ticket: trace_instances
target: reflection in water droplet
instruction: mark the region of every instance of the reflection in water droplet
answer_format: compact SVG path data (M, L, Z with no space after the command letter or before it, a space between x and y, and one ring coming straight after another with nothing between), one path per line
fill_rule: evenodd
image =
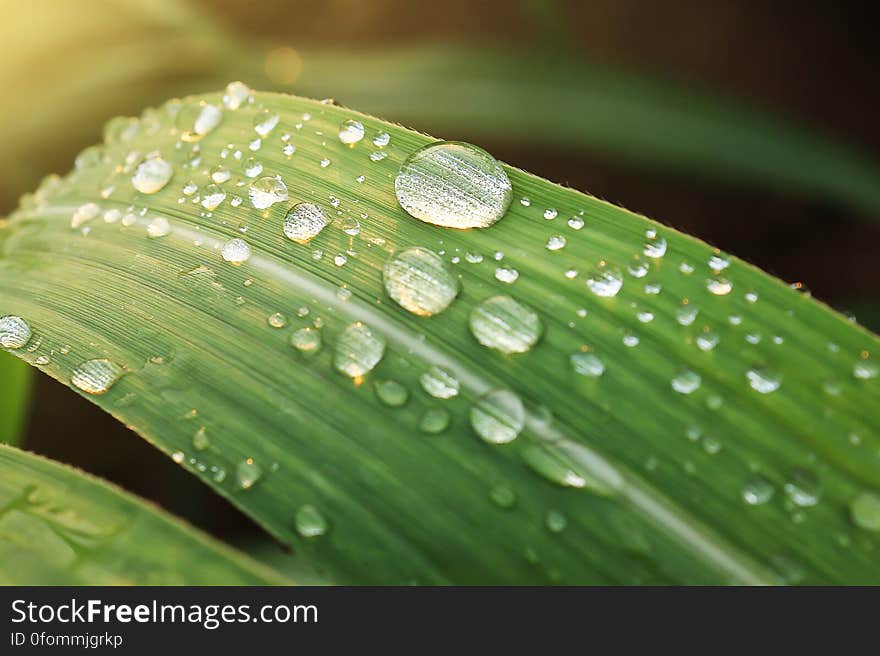
M295 205L287 214L284 220L283 231L287 238L301 244L307 243L321 232L328 223L323 209L311 203L302 202Z
M334 365L337 370L353 379L364 375L373 369L381 360L385 352L386 342L384 337L375 333L366 325L360 322L348 325L337 340L334 352Z
M287 320L285 316L279 312L275 312L267 317L267 322L270 327L277 328L284 328L287 324Z
M490 154L475 146L460 142L437 142L417 150L404 161L395 179L395 191L401 207L412 216L427 223L454 228L487 228L505 216L512 199L512 187L504 169Z
M781 385L781 378L779 374L762 367L753 367L746 372L746 377L751 388L762 394L768 394L777 390Z
M221 252L222 258L226 261L232 264L240 264L247 261L251 255L251 250L249 245L243 240L239 238L234 238L225 243Z
M322 536L328 531L329 525L326 519L320 511L315 507L311 505L303 505L297 511L295 517L295 526L297 531L302 537L311 538Z
M239 463L236 470L236 478L239 489L247 490L253 487L262 476L262 470L260 466L256 464L252 458L247 458Z
M453 398L459 394L460 386L459 381L451 374L443 368L436 366L432 366L429 370L423 373L420 377L420 384L425 391L434 398L445 399Z
M425 248L413 247L394 254L384 267L383 278L386 291L395 302L408 311L419 316L431 316L445 310L458 295L460 288L459 281L439 255Z
M7 315L0 318L0 347L11 349L18 349L23 347L31 340L32 332L30 326L25 320L17 316Z
M880 495L872 492L863 492L853 499L850 503L850 512L853 523L860 528L870 531L880 531Z
M822 491L822 487L821 482L818 477L813 471L802 468L796 468L791 471L788 481L785 484L784 488L787 495L792 502L798 506L805 507L815 506L819 502Z
M276 203L288 200L288 190L284 182L278 178L270 176L265 176L252 182L249 187L248 194L249 199L253 207L257 209L267 209Z
M645 256L657 259L661 258L665 255L667 248L667 243L665 239L661 237L655 237L650 241L645 243L643 252Z
M168 162L157 155L152 155L139 164L131 180L133 186L139 193L150 194L156 193L166 186L173 175L173 167Z
M686 395L691 394L699 388L701 384L701 378L699 374L688 369L684 369L677 374L671 381L672 388L678 393Z
M119 379L123 373L122 367L107 359L94 359L82 363L75 368L71 375L71 384L82 391L94 395L100 395L106 393Z
M470 412L471 425L479 437L490 444L504 444L513 441L523 429L525 421L525 411L521 400L516 394L508 390L497 390L488 393L472 406Z
M742 490L742 498L747 504L755 506L765 504L774 496L775 490L772 484L767 480L760 476L755 476L746 483Z
M506 354L526 352L539 340L543 331L543 326L539 317L535 312L508 296L501 295L488 298L475 307L470 315L469 322L471 332L478 341L485 346L496 349Z
M344 144L351 146L359 142L363 139L365 132L363 124L357 121L349 119L343 122L338 133L339 140Z
M723 296L728 294L732 291L733 285L727 278L713 278L707 280L707 290L711 293L718 296Z
M586 352L578 352L570 356L570 362L574 371L580 375L595 378L601 376L605 370L605 364L595 354Z
M601 268L588 277L586 284L591 291L598 296L603 297L613 297L617 295L623 286L623 280L620 271Z
M427 434L437 434L441 433L447 429L451 422L451 415L448 410L441 408L432 408L425 411L420 420L419 425L420 430Z
M407 402L409 395L407 388L398 382L393 380L376 381L375 387L376 395L382 403L391 407L398 407L403 405Z

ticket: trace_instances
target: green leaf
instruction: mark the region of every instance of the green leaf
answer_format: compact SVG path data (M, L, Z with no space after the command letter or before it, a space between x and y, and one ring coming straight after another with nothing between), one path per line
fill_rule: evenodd
M264 585L284 582L280 576L154 507L87 474L17 449L0 444L0 582L4 585Z
M88 396L248 513L307 563L319 562L331 581L362 583L877 583L880 553L869 515L879 482L877 338L809 297L709 246L631 212L507 167L515 198L505 217L487 230L450 230L418 221L399 208L393 185L399 167L431 138L343 108L295 97L259 93L197 142L187 141L198 97L148 112L140 123L113 122L105 148L80 158L81 167L62 180L51 180L19 209L0 233L0 314L23 316L43 346L14 352L28 361L49 352L44 371L67 384L87 360L94 373L122 374L117 380L75 377ZM415 245L437 253L460 281L461 293L446 311L425 318L403 310L383 290L382 270L393 251ZM495 295L509 295L535 312L544 326L542 339L525 353L506 355L477 343L468 326L476 306ZM509 444L487 444L470 427L479 399L490 390L508 390L524 401L526 428ZM372 371L352 379L336 371L334 353L342 338L357 355L346 327L360 321L388 343L384 357ZM306 245L287 240L282 229L286 212L299 201L319 204L333 223ZM290 198L263 211L251 207L243 164L252 156L263 165L261 176L282 176ZM131 181L142 157L156 151L172 165L173 178L158 194L137 193ZM426 394L419 380L433 365L445 368L460 383L460 394L445 401ZM623 288L613 297L596 296L585 282L620 270ZM601 377L580 376L570 364L573 354L595 354L605 366ZM220 254L231 239L247 240L252 256L236 267ZM320 334L324 348L307 355L290 345L296 330ZM367 137L350 147L336 136L345 120L362 121ZM281 122L257 144L254 123L265 123L268 112ZM519 271L513 285L496 279L501 266ZM379 131L391 135L388 147L371 144ZM204 209L220 190L227 195L214 210Z
M30 368L24 363L10 356L0 353L0 383L3 391L0 395L0 443L13 444L19 444L23 436L25 422L29 405L32 377Z
M320 97L332 95L346 104L450 138L470 138L556 149L552 153L594 153L649 169L679 174L691 180L727 183L772 192L782 192L848 206L875 220L880 214L880 164L867 151L785 117L779 117L734 99L697 91L683 85L577 59L550 48L526 52L459 44L452 46L407 46L383 50L335 51L303 50L303 74L294 87L298 93Z

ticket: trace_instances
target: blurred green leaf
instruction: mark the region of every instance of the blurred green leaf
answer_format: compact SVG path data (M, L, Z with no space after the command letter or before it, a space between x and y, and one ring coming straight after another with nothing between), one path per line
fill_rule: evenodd
M13 444L19 444L24 436L24 429L28 411L32 379L32 371L25 363L5 353L0 352L0 402L0 443Z
M84 473L29 453L0 444L0 585L266 585L286 582L281 576L140 500Z

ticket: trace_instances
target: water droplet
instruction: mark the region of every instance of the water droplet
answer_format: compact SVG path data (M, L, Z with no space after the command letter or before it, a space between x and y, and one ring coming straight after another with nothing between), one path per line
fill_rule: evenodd
M460 386L459 382L453 375L443 368L436 366L432 366L429 370L423 373L420 377L420 384L425 391L434 398L443 399L453 398L459 394Z
M687 304L678 308L676 312L676 321L683 326L689 326L694 322L699 312L698 308L695 305Z
M469 323L471 332L480 344L507 354L527 352L541 337L543 330L542 322L535 312L508 296L501 295L488 298L480 303L470 314Z
M398 201L403 209L412 216L427 223L454 228L487 228L505 216L512 199L512 186L502 166L487 152L475 146L460 142L437 142L417 150L405 160L395 179L395 189Z
M181 133L181 140L188 142L197 142L216 128L222 120L222 110L218 107L202 101L198 103L192 103L184 107L177 115L176 124Z
M720 340L720 336L716 333L710 331L706 331L699 334L696 339L696 344L701 351L707 352L712 350L716 347Z
M638 312L636 316L640 323L651 323L654 319L654 314L650 311L644 310Z
M226 192L216 184L210 184L205 187L201 202L202 207L209 211L215 210L226 198Z
M640 341L639 337L632 333L626 333L622 339L623 344L629 348L633 348L639 345Z
M100 395L107 392L123 374L122 368L108 359L93 359L82 363L75 368L71 375L71 383L80 390L93 395Z
M774 496L775 490L772 484L767 480L760 476L755 476L746 483L742 490L742 498L748 504L754 506L762 505L768 502Z
M628 265L627 272L633 277L639 279L644 278L649 272L649 264L636 259Z
M503 444L511 442L519 435L525 424L525 411L521 400L516 394L508 390L497 390L488 393L472 406L470 412L470 422L477 435L487 442L493 444Z
M287 214L284 220L283 229L285 236L289 239L301 244L307 243L321 232L329 224L322 208L314 204L303 202L295 205Z
M545 524L548 530L553 533L561 533L567 526L567 520L564 514L555 510L549 510L545 518Z
M365 130L363 124L354 120L350 119L343 122L338 133L339 140L344 144L351 146L355 145L364 138Z
M177 464L182 464L185 459L185 454L181 451L174 451L171 456L172 460Z
M154 194L163 189L173 176L173 166L158 155L150 155L138 165L131 179L132 185L138 192L146 194Z
M491 501L501 508L510 508L514 506L516 502L516 493L509 485L503 484L499 484L492 487L489 494Z
M859 380L868 380L876 378L880 373L880 367L875 361L864 358L860 358L855 363L853 367L853 377Z
M661 237L654 237L651 241L645 243L643 252L645 256L656 259L662 258L665 254L667 249L667 243L665 239Z
M507 266L502 266L495 269L495 278L499 281L508 284L513 284L518 280L519 272L514 268Z
M287 320L285 316L279 312L276 312L268 316L267 321L268 325L274 328L280 329L286 327L287 323Z
M350 236L356 236L360 234L361 228L359 221L355 218L351 217L346 217L342 222L341 228L344 233ZM338 206L338 201L337 204L333 206Z
M672 388L677 392L681 394L688 395L697 390L701 384L701 378L699 374L688 369L684 369L677 374L671 381Z
M223 259L228 262L237 265L247 261L251 255L251 248L245 241L239 238L234 238L225 243L222 249L221 254Z
M329 525L326 519L320 511L315 507L311 505L303 505L297 511L295 517L295 524L296 530L302 537L311 538L322 536L328 531Z
M17 316L7 315L0 318L0 346L9 349L18 349L23 347L30 341L32 334L31 328L25 320Z
M267 209L276 203L288 200L288 190L283 181L278 178L270 176L264 176L254 181L250 184L248 193L249 199L253 207L257 209Z
M605 370L605 365L595 354L583 352L578 352L570 356L570 363L573 369L577 374L593 378L601 377Z
M870 492L863 492L853 499L850 504L850 512L853 523L860 528L870 531L880 531L880 495Z
M294 332L291 337L291 344L298 350L303 353L315 353L320 350L322 343L320 332L316 328L310 327L304 327Z
M192 438L192 446L197 451L203 451L210 447L210 440L207 434L207 430L205 426L202 426L197 429Z
M564 248L566 244L566 237L559 235L552 235L548 240L546 246L547 250L552 251L556 251L560 250Z
M50 363L51 361L50 357L46 355L39 355L35 360L35 364L39 366L44 366Z
M364 375L373 369L381 360L385 352L386 342L384 337L375 333L366 325L360 322L356 322L347 326L336 342L334 353L334 365L337 370L353 379Z
M383 148L387 146L390 142L390 135L386 132L378 132L372 140L373 145L378 148Z
M77 208L72 215L70 224L71 228L75 229L97 217L100 212L100 208L96 203L90 202L82 205Z
M785 484L784 488L787 495L794 504L801 507L808 507L816 505L819 501L822 491L822 485L817 475L810 470L802 468L796 468L791 471L788 481Z
M280 118L278 114L268 109L263 109L254 116L253 123L253 129L261 138L265 138L272 132L279 122Z
M378 151L370 154L370 160L374 162L382 161L388 156L387 152Z
M623 280L620 271L602 268L597 271L587 279L586 284L591 291L598 296L603 297L613 297L617 295L623 286Z
M245 84L239 81L235 81L229 83L226 87L222 101L225 108L231 110L236 110L244 103L248 102L252 94L252 90Z
M263 166L261 162L250 156L243 164L243 171L246 177L251 178L255 178L263 172Z
M376 395L382 403L391 407L398 407L404 405L409 398L409 392L405 386L398 382L393 380L376 381L375 387Z
M147 227L147 233L150 238L160 238L166 236L171 233L171 225L167 218L163 217L154 217L149 223Z
M727 278L713 278L712 279L708 279L706 283L708 292L718 296L723 296L728 294L732 291L733 285Z
M746 372L746 377L751 388L762 394L768 394L777 390L781 385L781 375L762 367L753 367Z
M575 230L581 230L584 226L584 220L579 217L570 217L567 223L569 227Z
M451 422L451 414L444 408L429 408L422 416L419 423L419 427L421 431L427 434L437 434L441 433L447 429Z
M544 219L548 220L552 220L556 218L558 214L557 210L554 208L549 208L544 211L543 215Z
M460 282L440 256L429 250L421 247L413 247L394 254L384 267L383 278L385 288L389 296L399 305L408 311L419 316L430 316L445 311L460 292Z
M262 476L262 470L260 466L256 464L252 458L247 458L239 463L236 470L236 478L239 489L247 490L253 487Z
M522 451L521 456L524 462L536 473L552 483L565 487L583 488L587 486L587 480L572 468L565 458L559 452L552 452L546 448L538 446L529 446ZM600 493L605 489L600 486L595 489Z

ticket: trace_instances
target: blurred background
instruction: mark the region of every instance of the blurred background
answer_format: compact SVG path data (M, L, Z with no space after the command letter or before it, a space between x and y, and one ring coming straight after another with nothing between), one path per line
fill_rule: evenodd
M238 78L257 88L282 90L335 101L440 137L474 142L508 163L622 205L697 236L790 282L800 282L816 296L875 330L880 329L880 147L878 51L868 3L707 0L500 0L415 3L402 0L144 0L0 1L0 36L5 52L0 68L4 99L0 106L0 216L14 209L20 195L35 188L44 174L67 172L78 150L101 140L103 123L116 114L135 114L172 96L218 89ZM258 529L202 484L86 400L44 376L32 376L10 357L0 352L0 438L105 477L224 538L239 542L257 539ZM20 394L30 394L25 415L13 410Z

